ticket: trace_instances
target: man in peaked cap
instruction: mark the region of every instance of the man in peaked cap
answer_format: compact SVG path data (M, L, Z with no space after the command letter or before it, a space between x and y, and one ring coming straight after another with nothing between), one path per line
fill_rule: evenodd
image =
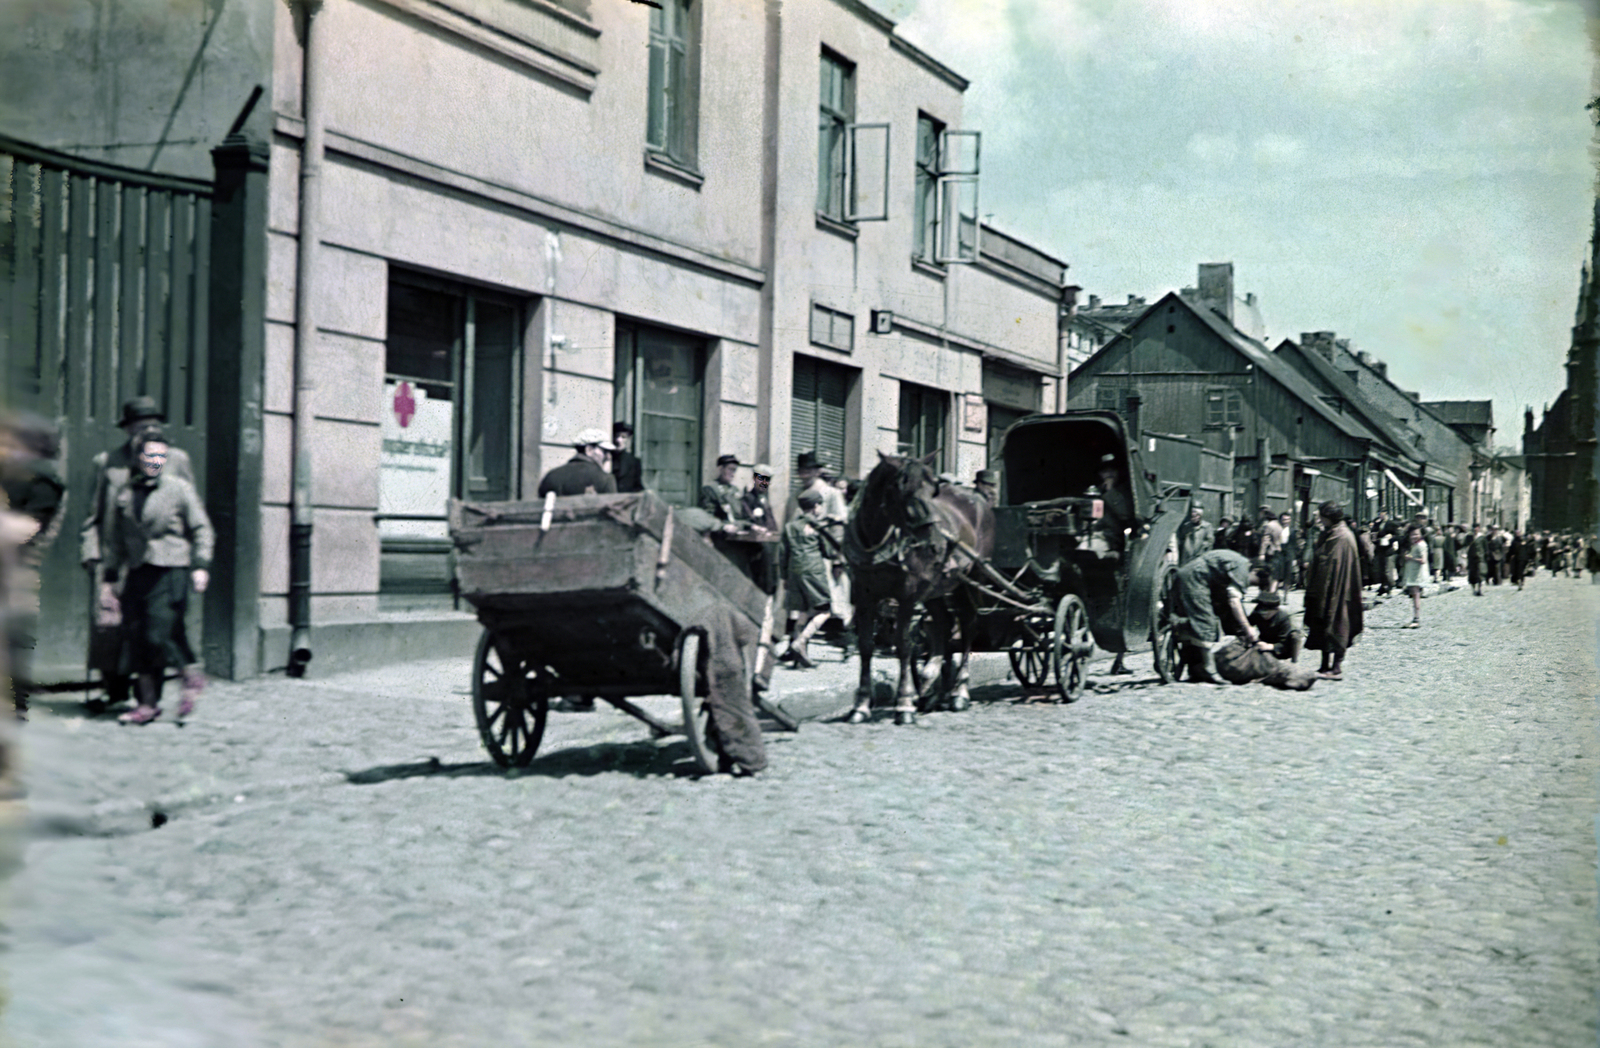
M736 455L724 454L716 460L717 472L715 478L700 489L698 500L699 508L715 516L727 530L736 528L745 522L742 513L742 493L734 483L740 464Z
M1269 653L1282 661L1296 662L1303 645L1303 632L1295 629L1289 612L1283 608L1280 593L1270 591L1258 594L1254 607L1246 621L1258 631L1260 642L1270 645Z
M135 438L147 430L159 427L165 422L165 415L152 397L140 394L125 401L118 425L127 437L124 443L114 449L97 454L92 462L93 483L85 517L80 527L80 563L94 579L98 579L103 535L111 505L117 493L128 481L135 466L132 444ZM88 669L100 672L105 691L105 700L91 700L85 704L93 710L105 704L118 705L130 698L131 677L122 672L122 642L120 626L100 627L91 622ZM198 488L191 460L185 451L169 443L163 474L183 479Z
M616 493L616 481L604 468L607 454L615 450L615 446L600 428L589 428L578 433L573 442L575 453L568 462L548 472L540 482L538 494L541 498L552 492L560 496Z

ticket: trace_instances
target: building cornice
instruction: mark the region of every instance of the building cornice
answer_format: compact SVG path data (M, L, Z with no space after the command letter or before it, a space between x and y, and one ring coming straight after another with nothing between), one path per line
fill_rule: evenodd
M543 221L732 279L758 288L765 283L766 273L758 267L718 256L623 224L507 186L461 172L329 129L325 146L329 154L501 205ZM301 120L281 113L275 115L275 133L298 144L304 133Z

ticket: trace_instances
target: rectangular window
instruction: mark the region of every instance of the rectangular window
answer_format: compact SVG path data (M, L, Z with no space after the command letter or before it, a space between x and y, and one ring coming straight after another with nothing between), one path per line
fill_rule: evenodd
M855 69L853 64L826 49L821 54L819 137L818 154L819 179L817 201L817 212L838 221L847 221L846 196L850 187L847 177L847 152L849 129L855 118Z
M430 606L449 592L447 502L452 496L482 502L516 498L522 303L398 271L391 275L388 292L385 390L377 522L380 535L380 600L385 607Z
M977 262L979 252L979 184L981 132L950 130L933 117L919 113L914 194L914 259L937 264Z
M682 333L643 325L621 324L617 328L615 418L635 425L635 452L641 460L644 485L675 506L695 506L701 482L701 454L704 411L703 404L705 341Z
M1242 394L1237 390L1225 387L1214 387L1206 391L1205 429L1223 429L1242 427Z
M812 343L847 353L853 350L853 337L854 317L850 314L813 303L812 308L810 330L810 339Z
M926 114L919 113L917 128L917 149L915 175L914 227L914 258L931 263L935 257L938 217L937 186L940 173L939 144L945 125Z
M950 457L945 446L949 407L949 395L943 391L902 382L900 386L898 439L898 454L920 457L939 452L934 464L936 470L942 471L945 463Z
M1095 410L1121 412L1123 408L1122 399L1122 391L1120 387L1101 384L1095 387Z
M698 4L691 0L662 0L650 13L649 52L649 85L647 123L647 144L650 149L685 167L694 168L697 158L698 45Z

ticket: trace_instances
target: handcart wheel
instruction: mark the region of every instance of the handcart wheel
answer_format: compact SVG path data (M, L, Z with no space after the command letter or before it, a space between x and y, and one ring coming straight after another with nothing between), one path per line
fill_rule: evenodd
M516 654L508 640L485 628L478 644L474 659L472 690L473 708L481 740L495 763L501 767L526 767L532 760L542 739L548 712L550 685L546 671Z
M1154 590L1153 606L1151 616L1153 649L1156 672L1162 684L1171 683L1177 679L1179 668L1179 656L1174 623L1174 593L1176 585L1176 570L1168 565L1163 568Z
M930 708L938 698L945 659L945 639L935 627L935 619L926 608L918 608L914 613L908 632L909 666L917 698L917 707L925 711Z
M1032 689L1044 685L1049 678L1051 667L1050 629L1052 624L1050 618L1029 618L1024 625L1032 628L1013 642L1008 652L1014 676L1022 687Z
M701 634L689 629L681 636L678 655L679 687L684 719L684 732L697 763L710 775L718 771L718 754L707 735L709 724L709 705L704 701L705 647Z
M1057 607L1051 639L1051 666L1054 672L1058 691L1065 702L1075 701L1082 696L1086 685L1086 662L1093 649L1092 635L1089 631L1087 609L1082 599L1074 593L1063 596Z

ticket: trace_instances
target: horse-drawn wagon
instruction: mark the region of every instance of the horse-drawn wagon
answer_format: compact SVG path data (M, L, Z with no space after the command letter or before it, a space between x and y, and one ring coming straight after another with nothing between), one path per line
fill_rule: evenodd
M1008 651L1018 681L1033 688L1053 681L1060 696L1070 702L1084 691L1086 663L1096 647L1120 655L1154 650L1156 672L1164 683L1175 679L1177 660L1171 608L1173 569L1167 549L1188 507L1187 490L1175 486L1159 492L1115 412L1082 411L1021 419L1006 432L1003 448L1003 503L992 510L974 493L934 483L928 461L886 457L868 478L847 533L846 550L867 617L880 601L895 601L901 668L896 718L905 723L943 698L952 709L965 707L966 656L973 651ZM870 699L870 660L875 640L862 631L862 681L852 719L865 720Z
M1115 412L1081 411L1022 419L1006 432L1003 449L1005 503L995 508L996 536L991 565L1016 588L1035 595L1040 610L1019 614L1014 605L994 600L982 609L977 629L982 650L1009 650L1017 678L1026 686L1040 686L1052 678L1061 696L1070 701L1083 694L1085 662L1096 647L1119 656L1153 650L1156 673L1164 684L1174 679L1177 662L1170 608L1173 567L1167 556L1170 543L1188 508L1188 490L1172 486L1160 492ZM1120 502L1120 515L1109 509Z
M717 655L743 660L743 685L747 690L771 628L772 602L712 541L682 519L700 511L677 511L650 492L636 494L575 496L533 501L450 504L450 527L456 550L456 584L484 626L472 669L472 699L479 734L492 759L502 766L527 766L540 744L552 696L592 695L645 722L657 736L684 734L696 761L708 772L718 771L719 753L708 709ZM649 695L678 695L683 720L664 721L631 700ZM794 723L776 706L762 707L792 728ZM712 651L713 645L734 645L738 651Z

